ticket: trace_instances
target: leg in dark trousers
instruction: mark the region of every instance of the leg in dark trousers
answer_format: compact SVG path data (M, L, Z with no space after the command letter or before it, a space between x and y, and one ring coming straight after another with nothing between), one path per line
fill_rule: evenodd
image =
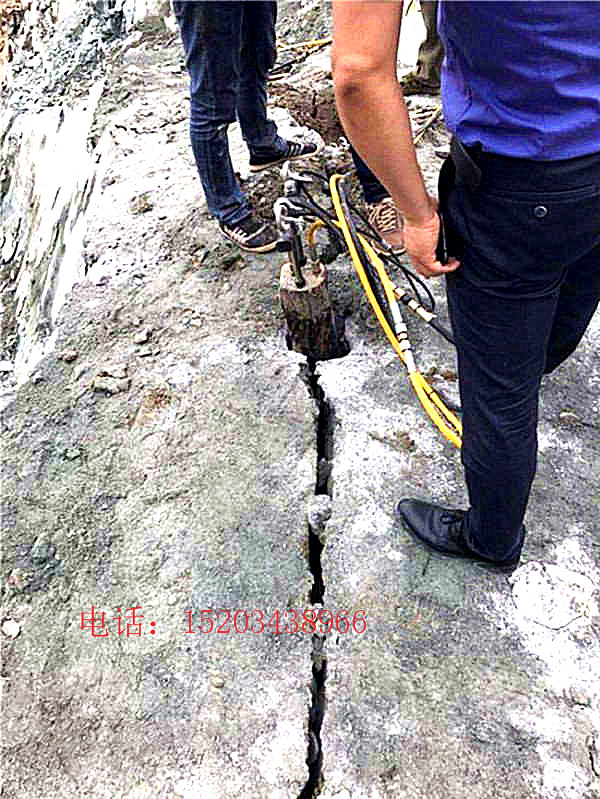
M420 46L417 61L417 74L425 80L440 85L441 68L443 57L443 46L437 31L437 0L421 0L420 5L422 15L426 30L426 37Z
M357 176L362 188L364 199L367 204L374 204L389 196L389 193L351 145L350 151L356 171Z
M377 232L381 239L389 245L395 254L401 254L404 250L402 227L402 220L388 192L375 175L361 158L354 148L350 145L350 150L367 208L369 225Z
M405 95L416 94L438 94L440 88L441 68L444 54L443 45L437 31L437 18L438 0L421 0L420 7L426 31L426 36L419 48L416 69L403 76L400 81Z
M471 506L466 517L465 533L470 547L486 557L502 561L518 552L522 543L522 524L536 467L538 391L542 375L558 365L577 346L600 298L600 155L551 164L494 157L481 159L484 178L479 189L472 191L450 179L451 162L445 162L440 180L440 198L462 266L446 278L448 301L457 348L464 431L462 454Z
M561 287L556 311L547 349L545 373L550 373L562 363L576 348L593 316L598 304L597 293L594 289L590 290L590 274L600 272L600 246L587 257L570 268Z
M267 116L267 93L266 88L268 72L274 66L276 59L275 27L277 11L276 2L258 2L252 0L243 3L242 45L240 56L240 85L237 112L243 137L248 145L251 155L261 156L277 149L283 151L286 143L278 136L276 126Z

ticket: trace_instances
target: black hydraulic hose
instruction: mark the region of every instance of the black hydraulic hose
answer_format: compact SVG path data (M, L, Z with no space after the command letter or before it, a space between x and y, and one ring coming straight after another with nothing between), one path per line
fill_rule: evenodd
M365 229L357 228L357 232L369 239L378 239L378 236L361 214L356 209L350 202L346 205L350 210L357 214L365 226ZM310 204L315 208L328 215L331 220L335 222L335 216L331 214L318 204L310 194L305 185L301 185L301 190ZM323 181L327 182L323 177L312 172L305 172L312 176L318 176Z
M391 261L401 270L418 302L430 312L434 313L435 305L435 300L431 291L426 284L423 279L413 273L392 253L387 251L379 255L385 260ZM345 198L346 202L346 213L348 209L359 217L365 228L355 228L356 232L370 239L378 240L379 236L357 208ZM305 199L313 210L318 211L323 215L318 217L324 222L326 217L335 223L335 216L331 214L312 197L305 184L301 184L300 189ZM329 181L323 174L310 170L304 170L303 173L317 180L329 189ZM343 243L343 238L336 229L336 233ZM421 294L422 290L426 296L426 301Z
M455 347L455 341L450 331L446 328L440 323L435 319L430 322L431 327L434 329L444 338L451 344Z
M359 234L368 238L377 237L369 224L358 210L348 202L341 180L338 186L341 203L351 236L358 253L370 286L387 321L393 328L393 321L387 302L382 296L379 286L379 281L370 261L365 252L359 238ZM400 262L398 258L391 253L383 253L379 256L385 261L390 259L403 273L417 302L429 313L433 313L435 306L435 300L432 293L423 280L415 275ZM295 200L296 204L304 208L313 216L325 224L328 230L344 243L343 236L336 224L336 218L317 202L312 196L304 184L300 184L302 201ZM432 319L427 323L450 343L455 344L451 332L436 319ZM328 186L328 182L324 175L306 169L305 173ZM358 215L370 232L357 229L351 212ZM403 292L398 299L408 306L415 300ZM423 302L420 289L427 295L427 301Z
M395 326L387 301L382 296L378 279L375 274L358 235L346 198L342 178L337 185L341 205L352 241L357 252L370 287L385 318L391 329L394 330Z

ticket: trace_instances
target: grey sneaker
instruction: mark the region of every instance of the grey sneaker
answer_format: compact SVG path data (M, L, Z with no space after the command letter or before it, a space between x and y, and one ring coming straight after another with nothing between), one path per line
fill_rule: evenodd
M399 255L405 252L402 229L402 222L401 217L393 202L392 197L387 197L377 203L367 205L367 219L372 228L379 234L382 239L390 245L394 254Z
M320 148L316 143L308 141L285 141L286 149L282 152L280 151L274 152L266 156L251 156L249 168L250 172L257 172L272 166L277 165L289 160L293 160L316 154Z
M223 222L219 222L221 233L242 249L248 252L262 253L274 250L278 239L278 235L273 226L262 223L251 214L232 225L227 225Z

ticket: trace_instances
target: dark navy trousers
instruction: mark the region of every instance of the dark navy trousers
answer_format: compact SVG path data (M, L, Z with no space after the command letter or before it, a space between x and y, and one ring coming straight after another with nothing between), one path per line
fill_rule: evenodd
M356 172L364 197L366 204L375 204L389 196L388 192L378 179L362 159L354 148L350 144L350 152L352 157Z
M439 197L448 230L449 250L461 260L461 268L446 277L448 305L457 348L460 390L463 413L463 461L470 502L465 531L472 548L488 558L505 559L517 553L522 545L522 524L536 467L537 445L538 392L543 374L552 371L576 348L600 300L600 154L565 161L543 162L510 158L469 151L483 172L479 187L467 186L451 158L445 162L440 173Z

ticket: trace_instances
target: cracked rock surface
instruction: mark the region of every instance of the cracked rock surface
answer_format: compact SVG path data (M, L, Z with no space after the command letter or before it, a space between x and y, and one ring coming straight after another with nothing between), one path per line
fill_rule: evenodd
M491 575L466 563L436 557L423 551L394 519L394 508L400 498L413 495L458 508L465 503L459 453L440 438L402 380L385 345L356 346L344 361L318 364L319 384L336 415L331 469L331 517L324 523L321 560L325 607L333 612L365 610L366 630L327 637L327 714L322 735L325 797L489 797L595 798L600 796L594 734L600 722L600 592L597 494L600 439L594 420L597 406L593 388L599 378L594 349L600 325L596 317L577 354L542 388L539 467L526 519L527 537L521 566L509 578ZM448 348L410 324L412 341L425 373L433 352L441 373L451 376ZM580 425L565 427L563 412L576 406ZM451 379L439 383L449 395Z
M394 521L393 509L402 496L418 496L461 507L466 500L459 454L433 427L412 393L401 364L380 333L345 254L328 265L331 300L345 319L350 355L314 365L286 349L277 290L283 255L247 256L223 240L206 212L188 143L186 83L177 36L153 25L124 35L84 76L83 88L98 87L87 140L90 189L85 194L85 236L80 236L76 281L55 320L43 359L17 383L11 371L18 343L13 324L1 346L2 520L0 639L2 650L2 797L117 799L308 799L314 795L331 799L600 799L600 511L598 506L597 317L574 358L544 383L540 411L540 463L526 520L528 534L522 565L509 579L425 554ZM285 136L311 124L327 146L312 168L349 167L332 106L327 50L301 61L272 87L273 114ZM457 397L455 354L434 332L406 318L420 370L449 398ZM292 43L330 34L325 5L300 1L280 4L279 35ZM277 169L249 179L245 149L234 125L230 136L236 165L260 215L267 216L283 185ZM14 192L4 248L3 292L27 279L23 226ZM418 154L432 188L441 163L433 151L447 138L440 121L423 137ZM10 130L25 130L27 114L60 115L56 107L35 111L39 88L26 93L27 71L15 83L20 114ZM422 32L419 14L410 12L401 44L402 68L413 63ZM331 612L332 631L314 635L303 613ZM442 284L431 284L446 323ZM414 117L430 111L427 100L415 100ZM73 109L86 100L73 88ZM55 46L41 50L45 64Z

